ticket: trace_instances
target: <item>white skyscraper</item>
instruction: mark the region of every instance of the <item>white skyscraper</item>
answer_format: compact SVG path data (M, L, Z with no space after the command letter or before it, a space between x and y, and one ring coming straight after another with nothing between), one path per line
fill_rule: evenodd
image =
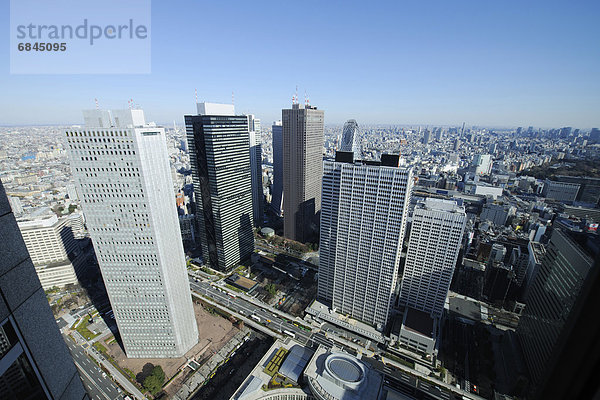
M248 117L248 127L249 137L251 178L252 192L253 220L255 226L262 226L263 222L264 206L264 197L262 181L262 151L260 125L260 119L255 118L251 113Z
M427 312L436 317L441 316L457 259L466 222L465 209L454 201L428 198L424 201L418 202L414 211L404 272L401 285L400 302L415 309Z
M348 314L361 321L380 328L384 327L388 319L397 284L398 267L413 183L412 168L398 167L399 156L382 155L382 163L353 162L351 152L337 152L335 161L325 161L322 191L322 205L320 225L320 251L318 293L319 298L330 304L339 313Z
M67 148L78 191L82 198L82 207L127 356L134 358L161 358L182 356L198 342L198 333L189 288L179 224L176 210L164 129L145 123L143 110L97 110L84 111L85 127L66 129Z
M344 124L341 143L340 147L340 151L349 152L353 152L355 159L361 159L361 150L359 132L357 123L354 119L350 119Z

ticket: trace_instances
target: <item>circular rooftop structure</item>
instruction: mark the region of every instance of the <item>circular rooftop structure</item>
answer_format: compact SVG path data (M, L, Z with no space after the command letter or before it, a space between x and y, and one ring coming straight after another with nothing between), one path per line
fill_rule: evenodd
M366 370L364 364L352 356L341 353L331 353L325 361L325 369L330 375L348 387L359 387L366 375Z
M261 229L261 234L264 236L268 237L273 236L275 232L274 231L273 229L268 227L265 227Z

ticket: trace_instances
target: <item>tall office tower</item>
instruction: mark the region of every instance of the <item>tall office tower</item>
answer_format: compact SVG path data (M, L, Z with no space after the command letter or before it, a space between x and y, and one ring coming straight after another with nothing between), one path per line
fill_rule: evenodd
M525 361L534 385L539 384L542 380L546 370L563 344L560 338L572 328L570 322L578 311L576 305L589 276L598 275L597 266L593 270L594 257L585 247L579 244L571 234L560 229L554 229L545 256L529 290L525 309L520 319L517 333L523 352ZM596 319L588 315L584 315L585 320Z
M428 198L423 201L418 202L414 210L404 271L400 293L400 302L415 309L430 313L432 317L441 317L457 259L466 222L466 215L464 207L458 206L455 201Z
M0 399L36 399L79 400L88 398L75 366L57 326L27 250L8 202L4 188L0 182Z
M361 159L361 153L360 136L357 122L353 118L344 123L341 144L339 150L345 152L353 152L355 159Z
M399 167L399 156L383 155L381 163L367 162L353 162L352 152L337 152L335 161L324 161L323 192L322 199L318 296L339 312L380 328L384 327L388 319L396 288L398 268L413 184L412 168Z
M424 133L423 140L423 144L426 145L429 143L431 135L431 133L427 128Z
M198 342L198 331L191 299L179 224L176 210L164 129L145 123L143 110L84 110L85 127L66 129L67 148L78 191L82 199L82 207L107 291L127 356L133 358L161 358L182 356Z
M319 214L321 207L321 181L323 169L324 112L311 105L304 106L294 103L291 109L282 109L284 182L283 186L284 198L284 236L288 238L302 242L314 241L318 232Z
M201 243L204 261L214 269L227 270L237 265L240 260L250 257L254 250L254 237L252 221L252 192L249 147L248 121L245 115L235 115L234 105L208 103L198 103L198 115L186 115L185 119L196 201L196 216L199 229L198 233Z
M483 155L479 154L474 157L472 165L477 175L490 175L492 167L493 164L491 155L487 154Z
M262 151L260 127L260 120L251 115L247 115L248 121L249 142L250 152L251 183L252 189L252 201L254 226L262 226L264 217L264 197L262 181Z
M283 169L284 171L283 162L283 129L281 121L276 121L272 126L272 140L273 162L273 187L271 207L278 217L283 216Z

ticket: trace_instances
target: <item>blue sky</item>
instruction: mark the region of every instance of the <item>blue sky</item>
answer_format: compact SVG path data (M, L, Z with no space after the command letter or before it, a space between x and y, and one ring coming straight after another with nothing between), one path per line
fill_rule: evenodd
M156 1L152 3L152 73L139 75L10 75L8 28L3 29L0 44L0 124L54 124L82 122L81 109L94 107L95 97L103 108L125 108L130 97L144 109L148 119L164 123L183 123L183 115L194 112L194 88L200 100L230 103L234 91L237 112L255 113L265 125L280 117L282 108L288 107L297 84L301 102L306 90L312 103L325 111L326 123L340 123L352 117L361 124L457 124L498 126L579 127L600 127L600 1L555 2L551 1L438 1L416 2L394 1L364 2L323 0L295 2L267 1ZM1 0L0 27L9 25L9 0Z

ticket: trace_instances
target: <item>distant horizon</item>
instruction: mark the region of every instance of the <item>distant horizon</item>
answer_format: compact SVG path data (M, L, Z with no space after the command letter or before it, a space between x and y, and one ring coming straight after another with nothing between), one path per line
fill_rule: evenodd
M462 123L458 124L451 124L397 123L360 123L357 119L359 130L361 126L374 127L403 127L428 129L437 128L458 128L462 127ZM506 125L502 126L498 125L485 125L481 124L473 125L465 124L465 128L490 129L494 129L507 130L516 129L520 127L525 131L530 126L535 130L540 129L545 130L569 127L573 129L579 129L584 132L589 131L596 126L582 128L577 126L546 126L548 127L528 125ZM47 124L41 123L39 124L0 124L0 128L40 127L60 127L83 126L83 123L65 123ZM173 121L169 122L158 122L149 120L148 123L155 123L158 127L173 128ZM333 122L324 124L325 127L342 127L346 121L342 122ZM273 122L266 124L258 115L254 115L260 120L261 127L271 127ZM184 127L186 123L176 123L177 127ZM239 115L246 115L244 114L236 114Z

